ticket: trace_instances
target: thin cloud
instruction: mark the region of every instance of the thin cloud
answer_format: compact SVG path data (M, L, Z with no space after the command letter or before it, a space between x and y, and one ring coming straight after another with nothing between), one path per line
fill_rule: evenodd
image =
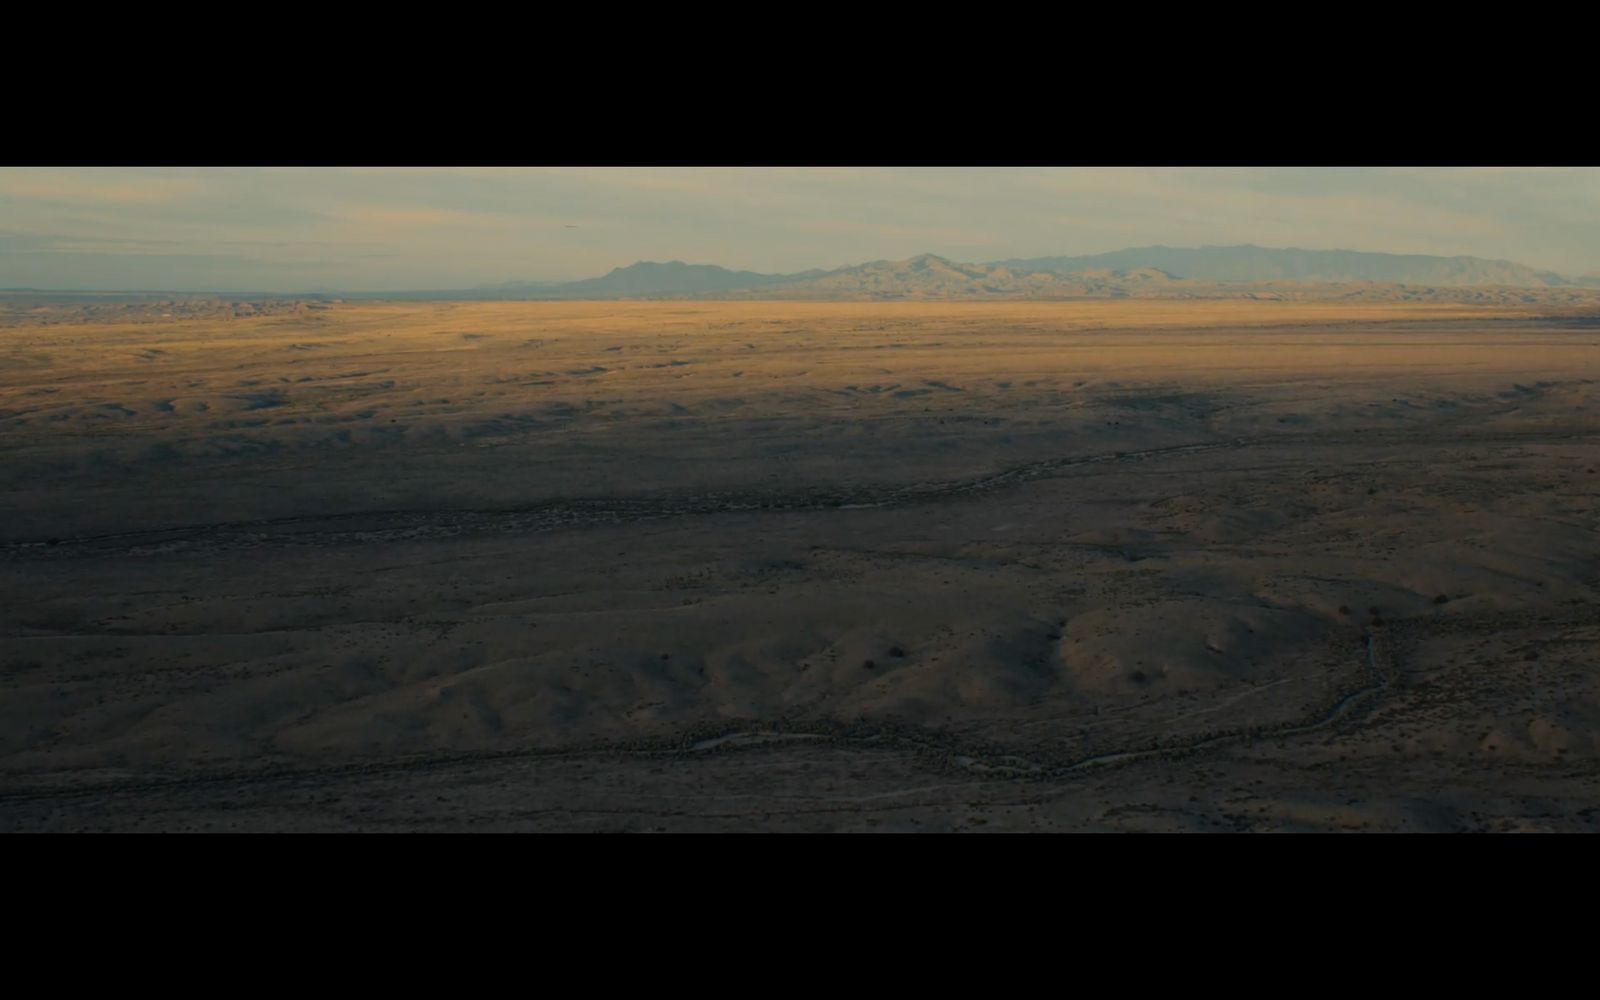
M0 197L80 204L84 203L117 206L178 204L208 193L212 187L206 182L191 178L171 177L149 177L121 180L100 180L95 178L63 174L45 175L22 173L0 172Z
M0 285L17 284L16 274L93 286L96 268L117 263L106 275L159 282L166 266L235 290L303 271L320 285L368 290L459 287L516 280L559 280L587 277L642 259L679 259L768 272L828 268L931 251L961 261L1103 252L1136 245L1238 244L1482 256L1575 274L1600 273L1600 170L1585 168L918 168L882 167L800 168L419 168L0 168L0 202L6 233Z

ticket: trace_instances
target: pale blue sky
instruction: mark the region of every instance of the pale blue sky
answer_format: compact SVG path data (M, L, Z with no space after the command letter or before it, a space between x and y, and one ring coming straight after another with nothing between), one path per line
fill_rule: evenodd
M567 280L594 276L640 259L678 260L769 272L824 268L930 252L961 261L1092 253L1143 245L1251 244L1504 258L1569 274L1600 274L1600 168L1557 168L59 168L0 168L0 288L282 291L439 289L521 280Z

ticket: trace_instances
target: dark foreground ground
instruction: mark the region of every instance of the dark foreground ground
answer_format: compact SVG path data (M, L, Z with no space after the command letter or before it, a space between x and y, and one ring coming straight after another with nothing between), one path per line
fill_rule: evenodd
M1600 331L1589 316L1253 303L983 306L547 303L262 309L262 315L20 322L0 332L0 830L1151 830L1588 831L1600 826Z

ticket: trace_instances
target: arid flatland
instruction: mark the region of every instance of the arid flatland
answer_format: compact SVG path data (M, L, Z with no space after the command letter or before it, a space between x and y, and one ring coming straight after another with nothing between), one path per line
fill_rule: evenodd
M13 309L0 323L0 829L1099 830L1597 830L1600 811L1600 315L1548 306L1132 300L953 303L626 302L328 303Z

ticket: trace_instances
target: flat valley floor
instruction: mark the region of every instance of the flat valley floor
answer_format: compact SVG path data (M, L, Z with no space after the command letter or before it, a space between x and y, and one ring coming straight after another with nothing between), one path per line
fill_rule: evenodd
M1600 316L1499 307L1100 300L1057 303L308 303L197 311L146 305L18 310L0 321L0 831L1596 831L1600 815Z

